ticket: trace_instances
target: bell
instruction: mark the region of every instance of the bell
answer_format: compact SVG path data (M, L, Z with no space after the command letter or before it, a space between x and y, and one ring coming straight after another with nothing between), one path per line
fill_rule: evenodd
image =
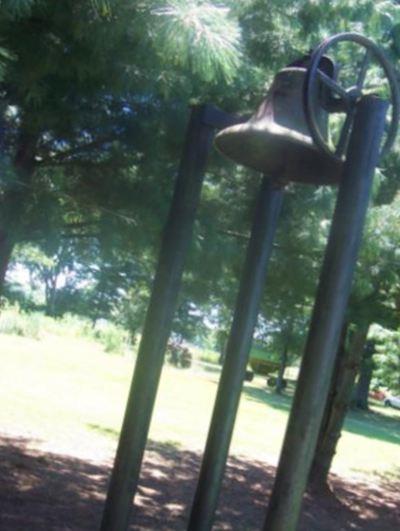
M255 114L246 123L232 126L222 130L215 136L215 145L222 154L239 164L252 168L278 180L282 183L293 181L320 185L337 183L340 179L342 170L342 162L334 156L324 152L315 145L311 137L305 115L303 99L303 86L306 74L307 59L305 58L281 70L275 77L265 99ZM329 99L322 82L318 92L320 101L316 102L318 127L326 139L328 114L324 107L324 101ZM319 68L332 77L334 67L330 59L324 57Z

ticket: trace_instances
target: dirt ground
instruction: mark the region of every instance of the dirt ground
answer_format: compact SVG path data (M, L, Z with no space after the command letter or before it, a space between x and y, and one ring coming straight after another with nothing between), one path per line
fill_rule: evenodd
M0 434L0 529L6 531L26 531L49 530L59 531L98 530L108 477L110 472L111 454L90 462L76 456L40 450L40 444L31 438ZM193 495L200 463L199 455L189 451L179 451L171 445L152 443L149 449L143 469L140 491L132 516L130 530L184 530L187 522L190 505ZM398 531L400 527L400 482L383 482L369 485L365 483L345 481L337 477L332 477L330 495L315 494L306 496L301 523L301 531ZM229 463L220 501L220 506L215 525L215 530L252 530L261 529L275 468L263 462L232 458Z

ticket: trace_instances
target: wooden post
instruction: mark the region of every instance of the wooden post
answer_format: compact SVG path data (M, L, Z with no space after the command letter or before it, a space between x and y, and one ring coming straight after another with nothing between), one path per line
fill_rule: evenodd
M200 197L206 161L212 139L213 129L203 122L205 106L193 107L187 131L185 144L168 219L164 230L158 264L146 317L134 373L127 404L103 515L101 531L122 531L127 529L133 498L136 493L140 470L159 382L167 343L170 333L184 266L184 262L191 239L194 221Z
M388 103L374 96L365 96L358 102L342 178L314 307L312 319L290 416L274 485L264 525L264 531L295 531L300 514L302 498L309 474L326 402L345 312L349 296L369 200L374 171L378 161Z
M283 186L264 175L260 189L244 266L232 324L228 340L225 358L210 426L199 478L188 527L189 531L205 531L211 529L234 427L255 326L264 283L283 197Z
M157 269L155 276L130 390L102 519L101 531L123 531L127 529L133 499L137 489L140 471L158 387L168 339L170 334L184 267L184 263L192 235L193 227L200 197L207 157L210 149L214 129L242 122L243 118L233 116L209 105L193 106L186 134L186 138L169 215L163 233Z

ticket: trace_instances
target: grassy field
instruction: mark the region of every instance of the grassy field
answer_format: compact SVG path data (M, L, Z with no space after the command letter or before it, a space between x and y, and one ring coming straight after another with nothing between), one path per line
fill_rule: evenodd
M48 334L39 340L0 334L2 368L0 375L0 429L7 432L37 438L42 446L52 449L75 448L77 453L89 459L104 451L111 457L120 426L133 367L133 359L104 353L100 345L92 341ZM169 442L179 447L201 450L204 444L218 380L218 372L206 370L199 365L187 371L166 366L164 371L152 424L150 438L155 441ZM334 470L342 475L367 474L386 475L399 474L400 438L400 412L376 407L368 414L353 413L349 415L334 464ZM265 459L273 464L277 461L290 405L290 396L278 397L266 390L264 379L257 379L245 386L231 451L250 458Z

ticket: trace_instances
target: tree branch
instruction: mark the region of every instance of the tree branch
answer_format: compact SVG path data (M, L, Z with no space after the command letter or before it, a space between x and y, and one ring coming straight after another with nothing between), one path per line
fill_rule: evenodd
M114 134L112 135L107 135L92 141L85 144L81 144L75 147L63 152L59 152L53 156L49 155L46 159L45 157L37 161L40 164L45 164L55 162L62 162L69 158L92 149L98 148L102 146L107 143L111 142L120 138L120 136Z

